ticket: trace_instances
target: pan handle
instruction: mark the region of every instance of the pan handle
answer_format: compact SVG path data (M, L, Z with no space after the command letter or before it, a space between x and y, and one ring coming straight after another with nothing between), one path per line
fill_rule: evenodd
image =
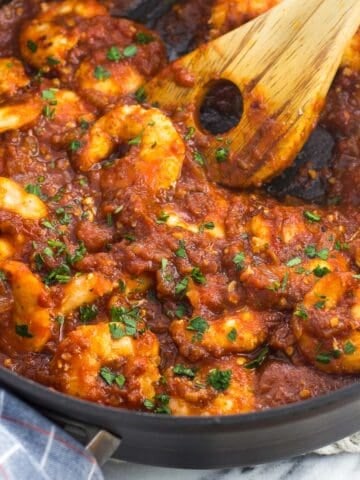
M46 415L49 419L53 421L66 432L82 444L89 453L95 457L99 465L101 466L112 457L120 445L122 439L100 428L67 418L67 417L44 410L41 412Z
M106 463L112 456L116 451L120 445L121 441L119 438L104 430L99 430L93 437L87 445L86 448L87 451L94 456L100 466Z

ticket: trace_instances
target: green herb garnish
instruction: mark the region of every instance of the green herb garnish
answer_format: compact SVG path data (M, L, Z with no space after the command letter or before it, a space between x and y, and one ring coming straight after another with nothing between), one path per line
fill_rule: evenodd
M209 371L209 373L207 377L207 384L213 387L215 390L220 391L224 391L229 387L231 379L232 374L232 370L226 370L214 369Z

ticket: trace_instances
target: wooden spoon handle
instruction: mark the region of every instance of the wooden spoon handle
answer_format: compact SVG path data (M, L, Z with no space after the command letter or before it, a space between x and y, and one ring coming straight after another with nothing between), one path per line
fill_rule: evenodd
M202 47L176 62L147 86L150 101L158 101L163 106L200 104L210 81L221 78L231 80L241 89L244 102L244 113L239 125L222 137L229 150L229 160L218 164L214 159L214 152L220 146L215 138L209 140L208 155L210 159L208 166L211 178L229 186L240 186L257 185L280 172L291 163L314 126L346 45L355 33L360 23L360 0L286 0L267 13ZM186 71L189 77L194 78L194 84L190 89L178 84L174 73L179 70ZM199 127L195 112L188 125Z

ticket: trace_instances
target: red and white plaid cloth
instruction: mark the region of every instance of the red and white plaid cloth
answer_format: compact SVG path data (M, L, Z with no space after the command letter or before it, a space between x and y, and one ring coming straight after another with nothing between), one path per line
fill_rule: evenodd
M103 480L102 474L94 458L87 453L79 443L26 404L0 388L0 479L11 480Z

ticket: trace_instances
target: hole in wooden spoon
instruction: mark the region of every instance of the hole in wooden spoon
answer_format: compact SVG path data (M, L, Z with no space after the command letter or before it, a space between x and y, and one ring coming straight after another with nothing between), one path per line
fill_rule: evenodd
M204 97L199 110L199 121L202 128L212 134L222 134L227 132L238 125L241 119L243 112L243 98L240 89L232 82L228 80L223 79L215 81L212 81L208 86L207 92Z

